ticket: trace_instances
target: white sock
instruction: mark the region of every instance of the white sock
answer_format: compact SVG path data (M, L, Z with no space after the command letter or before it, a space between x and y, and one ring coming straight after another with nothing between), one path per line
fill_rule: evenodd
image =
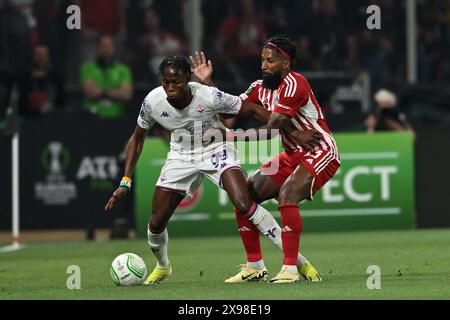
M297 265L303 265L307 264L308 260L299 252L298 254L297 261Z
M169 263L167 250L168 246L168 234L167 227L164 231L158 234L154 234L149 230L147 231L148 237L148 243L153 254L157 260L157 267L160 268L164 268L164 269L169 267Z
M285 267L289 272L297 274L298 273L297 268L297 266L287 265L283 265L283 267Z
M254 262L248 262L247 260L247 266L250 267L260 270L264 268L265 266L264 262L261 258L261 260Z
M281 228L273 216L266 209L259 205L257 205L255 212L249 220L254 224L261 233L267 236L274 245L281 249L282 249Z
M282 248L281 227L273 216L263 207L258 204L255 212L250 219L260 232L268 237L271 242L277 247L281 250L283 250ZM298 252L297 263L298 265L302 265L306 264L308 260Z

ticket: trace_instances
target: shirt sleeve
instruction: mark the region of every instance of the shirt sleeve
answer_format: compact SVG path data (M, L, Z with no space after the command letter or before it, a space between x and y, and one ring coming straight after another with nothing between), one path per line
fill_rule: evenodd
M152 115L152 109L150 103L146 100L148 99L144 99L143 103L142 103L139 115L137 121L137 123L142 129L147 130L151 129L155 123L156 122Z
M310 87L307 81L300 81L297 79L293 79L291 83L283 88L280 93L278 102L274 109L274 113L285 114L291 116L291 117L295 115L300 108L308 103L310 95Z
M237 114L240 112L242 105L242 100L237 96L232 95L224 92L214 87L211 87L211 92L213 105L217 113L233 114Z
M259 102L258 91L257 82L255 82L250 85L250 86L245 92L240 95L240 98L244 101L245 101L257 104L261 104L260 100Z

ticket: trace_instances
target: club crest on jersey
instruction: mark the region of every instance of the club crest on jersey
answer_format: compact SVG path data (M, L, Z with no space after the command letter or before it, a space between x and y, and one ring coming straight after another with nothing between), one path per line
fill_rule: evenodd
M196 111L200 113L204 112L205 108L206 110L205 106L201 105L199 105L196 107Z
M291 108L282 104L277 103L279 104L277 104L278 107L283 109L290 110Z
M170 115L165 111L163 111L160 116L160 117L169 118L170 118Z

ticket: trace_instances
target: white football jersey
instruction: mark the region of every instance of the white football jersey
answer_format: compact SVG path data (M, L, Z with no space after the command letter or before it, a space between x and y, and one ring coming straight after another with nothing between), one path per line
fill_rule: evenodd
M238 114L242 105L242 101L238 96L234 96L223 92L216 88L207 86L194 82L188 82L193 97L192 102L182 110L174 108L167 100L167 96L162 86L156 88L149 93L143 101L137 122L140 127L146 130L150 129L156 122L165 128L171 131L171 150L181 152L191 152L203 147L203 133L212 128L221 128L227 130L218 117L218 113L234 114Z

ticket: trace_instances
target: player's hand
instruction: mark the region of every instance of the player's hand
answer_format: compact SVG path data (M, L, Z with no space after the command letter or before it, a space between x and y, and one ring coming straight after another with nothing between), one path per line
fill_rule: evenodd
M203 51L200 52L200 54L197 50L195 53L195 57L191 56L190 55L191 65L192 65L191 70L193 73L202 84L209 85L213 82L211 82L211 77L213 72L213 68L211 60L207 61L205 55Z
M321 134L316 130L314 129L309 129L311 130L302 131L296 130L288 133L288 134L297 144L301 146L308 151L311 152L313 151L315 147L319 147L320 146L320 142L322 138Z
M118 187L108 201L105 207L105 211L111 210L115 205L117 201L123 197L128 193L129 189L126 187Z

